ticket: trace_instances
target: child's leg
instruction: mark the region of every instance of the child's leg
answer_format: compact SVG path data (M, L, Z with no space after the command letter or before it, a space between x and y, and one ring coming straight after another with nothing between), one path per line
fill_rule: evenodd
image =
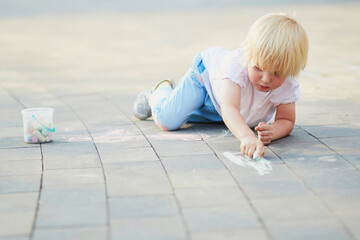
M190 70L180 81L174 90L169 84L163 84L159 86L149 98L149 103L152 110L152 115L156 124L163 130L173 130L177 129L187 122L191 115L203 105L205 97L206 91L205 87L198 81L195 71Z

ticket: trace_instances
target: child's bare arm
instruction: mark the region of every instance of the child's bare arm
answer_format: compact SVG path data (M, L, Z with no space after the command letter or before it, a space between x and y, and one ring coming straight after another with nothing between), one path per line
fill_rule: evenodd
M220 103L221 101L221 111L224 122L229 129L241 143L240 147L242 154L252 157L256 149L260 157L264 154L264 147L263 143L259 140L248 126L245 121L243 117L240 113L241 87L227 79L222 80Z
M290 134L294 126L296 117L295 110L295 103L291 103L289 104L280 104L277 108L277 110L274 123L270 125L263 122L259 123L259 124L255 129L258 133L259 139L266 145L270 144L274 140L284 137Z

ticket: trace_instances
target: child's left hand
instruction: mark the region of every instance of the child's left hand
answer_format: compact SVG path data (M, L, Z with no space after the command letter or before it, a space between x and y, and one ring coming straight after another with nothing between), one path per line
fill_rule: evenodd
M255 127L256 132L257 130L259 140L263 142L264 145L267 145L271 143L274 133L273 126L268 124L264 122L260 122L257 127Z

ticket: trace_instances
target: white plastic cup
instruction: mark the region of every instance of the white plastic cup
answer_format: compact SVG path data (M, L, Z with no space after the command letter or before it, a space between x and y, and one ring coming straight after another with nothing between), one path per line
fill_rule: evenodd
M53 133L55 132L55 128L53 122L53 112L54 112L52 108L29 108L21 111L23 116L24 138L25 143L43 143L52 141L53 137Z

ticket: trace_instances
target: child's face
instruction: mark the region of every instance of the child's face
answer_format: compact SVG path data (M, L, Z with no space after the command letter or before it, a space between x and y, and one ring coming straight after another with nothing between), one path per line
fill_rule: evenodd
M271 90L273 90L281 86L285 81L287 77L288 76L279 76L276 72L274 73L269 72L265 70L262 70L258 67L256 65L248 64L248 76L250 81L255 88L259 91L263 92L267 92Z

